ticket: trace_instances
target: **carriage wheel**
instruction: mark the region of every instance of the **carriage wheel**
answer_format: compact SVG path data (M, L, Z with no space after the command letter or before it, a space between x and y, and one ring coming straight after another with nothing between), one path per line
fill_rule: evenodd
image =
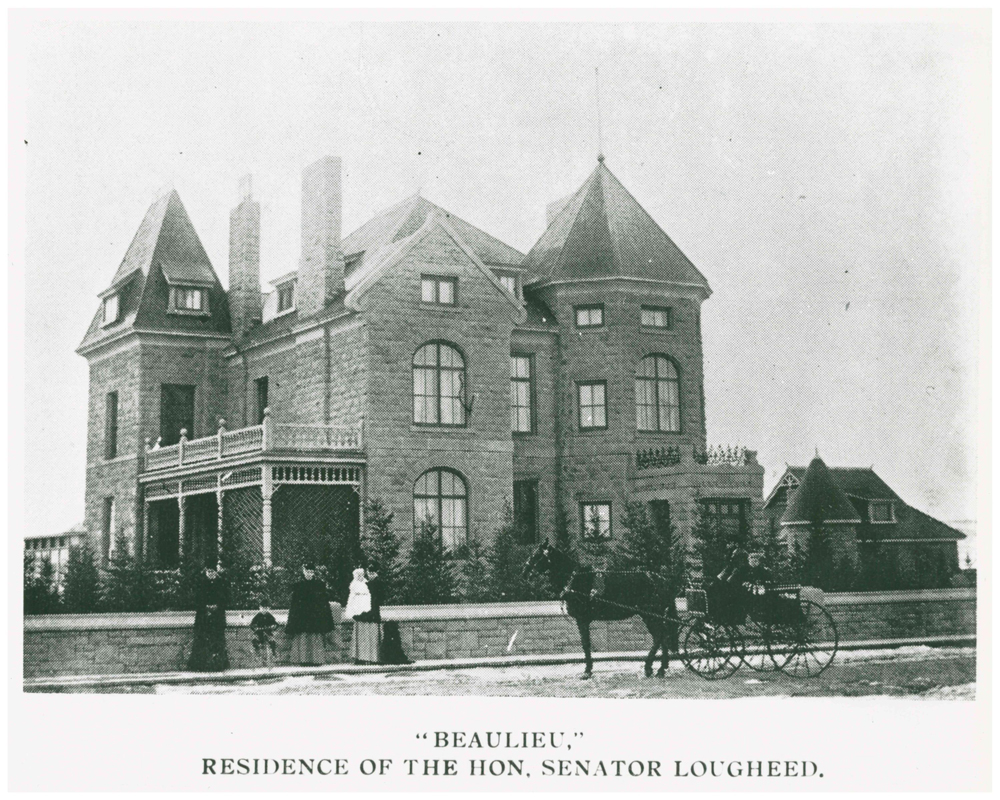
M838 651L838 634L832 617L825 608L811 601L801 601L801 618L795 623L772 626L773 635L768 647L770 653L779 670L791 677L803 679L816 677L827 669Z
M685 634L681 657L686 667L699 676L708 680L715 680L728 677L736 671L741 664L738 634L729 626L723 625L712 626L699 619L690 625Z
M740 651L742 663L753 671L764 673L770 673L780 669L771 653L770 644L773 637L771 625L750 619L742 629L743 645ZM747 650L754 651L748 654Z

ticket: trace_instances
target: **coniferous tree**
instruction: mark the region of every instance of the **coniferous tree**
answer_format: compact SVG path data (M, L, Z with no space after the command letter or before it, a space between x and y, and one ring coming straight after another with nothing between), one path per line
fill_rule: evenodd
M457 554L458 559L457 579L459 595L464 602L487 602L492 600L489 584L489 552L477 530L471 530L466 542L459 550Z
M651 517L645 503L628 499L625 503L620 522L621 535L617 539L612 558L612 569L627 571L646 571L658 576L678 592L685 582L686 566L685 550L681 538L671 522L659 529Z
M130 550L127 538L120 532L116 540L115 550L102 577L101 586L101 604L104 610L131 613L148 611L155 607L156 583L152 570L141 560L134 557Z
M541 599L549 596L546 578L535 571L525 574L524 568L533 546L522 544L523 532L513 516L513 511L509 503L505 503L501 524L493 536L493 540L487 552L488 568L488 597L493 602L505 602Z
M25 552L23 562L23 570L24 614L31 615L54 613L59 608L59 597L55 579L55 571L50 559L43 557L37 559L32 554Z
M396 602L400 590L399 541L392 527L393 513L388 510L381 498L375 498L367 503L365 511L365 527L361 539L361 546L368 566L378 574L383 593L383 602L387 604Z
M429 522L423 522L415 535L409 558L402 571L401 601L407 604L437 604L450 602L455 599L455 579L453 565L438 534L437 526Z
M769 525L763 525L753 543L754 550L761 554L761 564L775 582L783 582L789 579L789 551L787 543L781 538L776 527L773 528Z
M64 582L63 601L65 610L69 613L93 613L98 609L100 598L100 578L93 551L86 541L70 550Z
M709 513L705 506L699 503L696 512L695 523L692 530L692 569L700 570L700 578L705 579L718 575L726 565L730 546L736 541L723 527L718 525L715 517Z

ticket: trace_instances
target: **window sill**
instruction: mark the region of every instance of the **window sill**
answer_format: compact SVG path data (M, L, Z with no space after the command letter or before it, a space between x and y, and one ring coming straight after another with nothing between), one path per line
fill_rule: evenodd
M420 301L420 307L427 310L434 310L452 312L456 312L460 310L460 307L456 304L448 304Z
M411 423L411 431L422 432L446 431L450 432L463 431L471 431L471 429L467 424L457 425L426 423Z
M173 308L168 310L168 314L171 314L181 316L209 317L211 312L199 310L190 310Z
M608 426L604 426L586 427L578 427L577 432L583 434L600 433L604 433L608 431Z
M657 436L674 437L681 436L683 432L679 430L675 431L651 430L637 429L636 432L642 436Z
M292 313L297 309L294 305L286 309L276 312L273 318L275 319L281 317L285 316Z

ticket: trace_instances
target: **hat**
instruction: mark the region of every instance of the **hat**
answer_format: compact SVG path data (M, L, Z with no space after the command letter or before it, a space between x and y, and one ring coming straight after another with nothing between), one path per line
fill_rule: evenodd
M362 568L356 568L353 572L353 578L356 580L361 580L365 578L365 570Z

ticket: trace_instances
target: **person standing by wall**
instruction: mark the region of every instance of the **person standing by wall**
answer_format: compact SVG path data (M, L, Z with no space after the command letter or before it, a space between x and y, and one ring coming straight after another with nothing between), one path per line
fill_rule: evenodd
M228 597L228 587L216 568L207 566L199 583L196 599L196 613L194 625L194 636L187 668L192 671L222 671L228 668L229 662L226 640L226 608Z
M293 585L286 628L286 634L292 637L290 663L308 666L326 664L326 647L325 636L333 630L334 622L327 595L327 586L323 581L316 578L315 567L312 563L305 563L302 568L303 579Z
M354 570L345 612L345 616L354 620L352 639L352 658L355 663L379 663L380 627L380 616L378 608L373 603L373 594L368 581L376 581L377 577L374 573L366 577L365 569L360 567Z

